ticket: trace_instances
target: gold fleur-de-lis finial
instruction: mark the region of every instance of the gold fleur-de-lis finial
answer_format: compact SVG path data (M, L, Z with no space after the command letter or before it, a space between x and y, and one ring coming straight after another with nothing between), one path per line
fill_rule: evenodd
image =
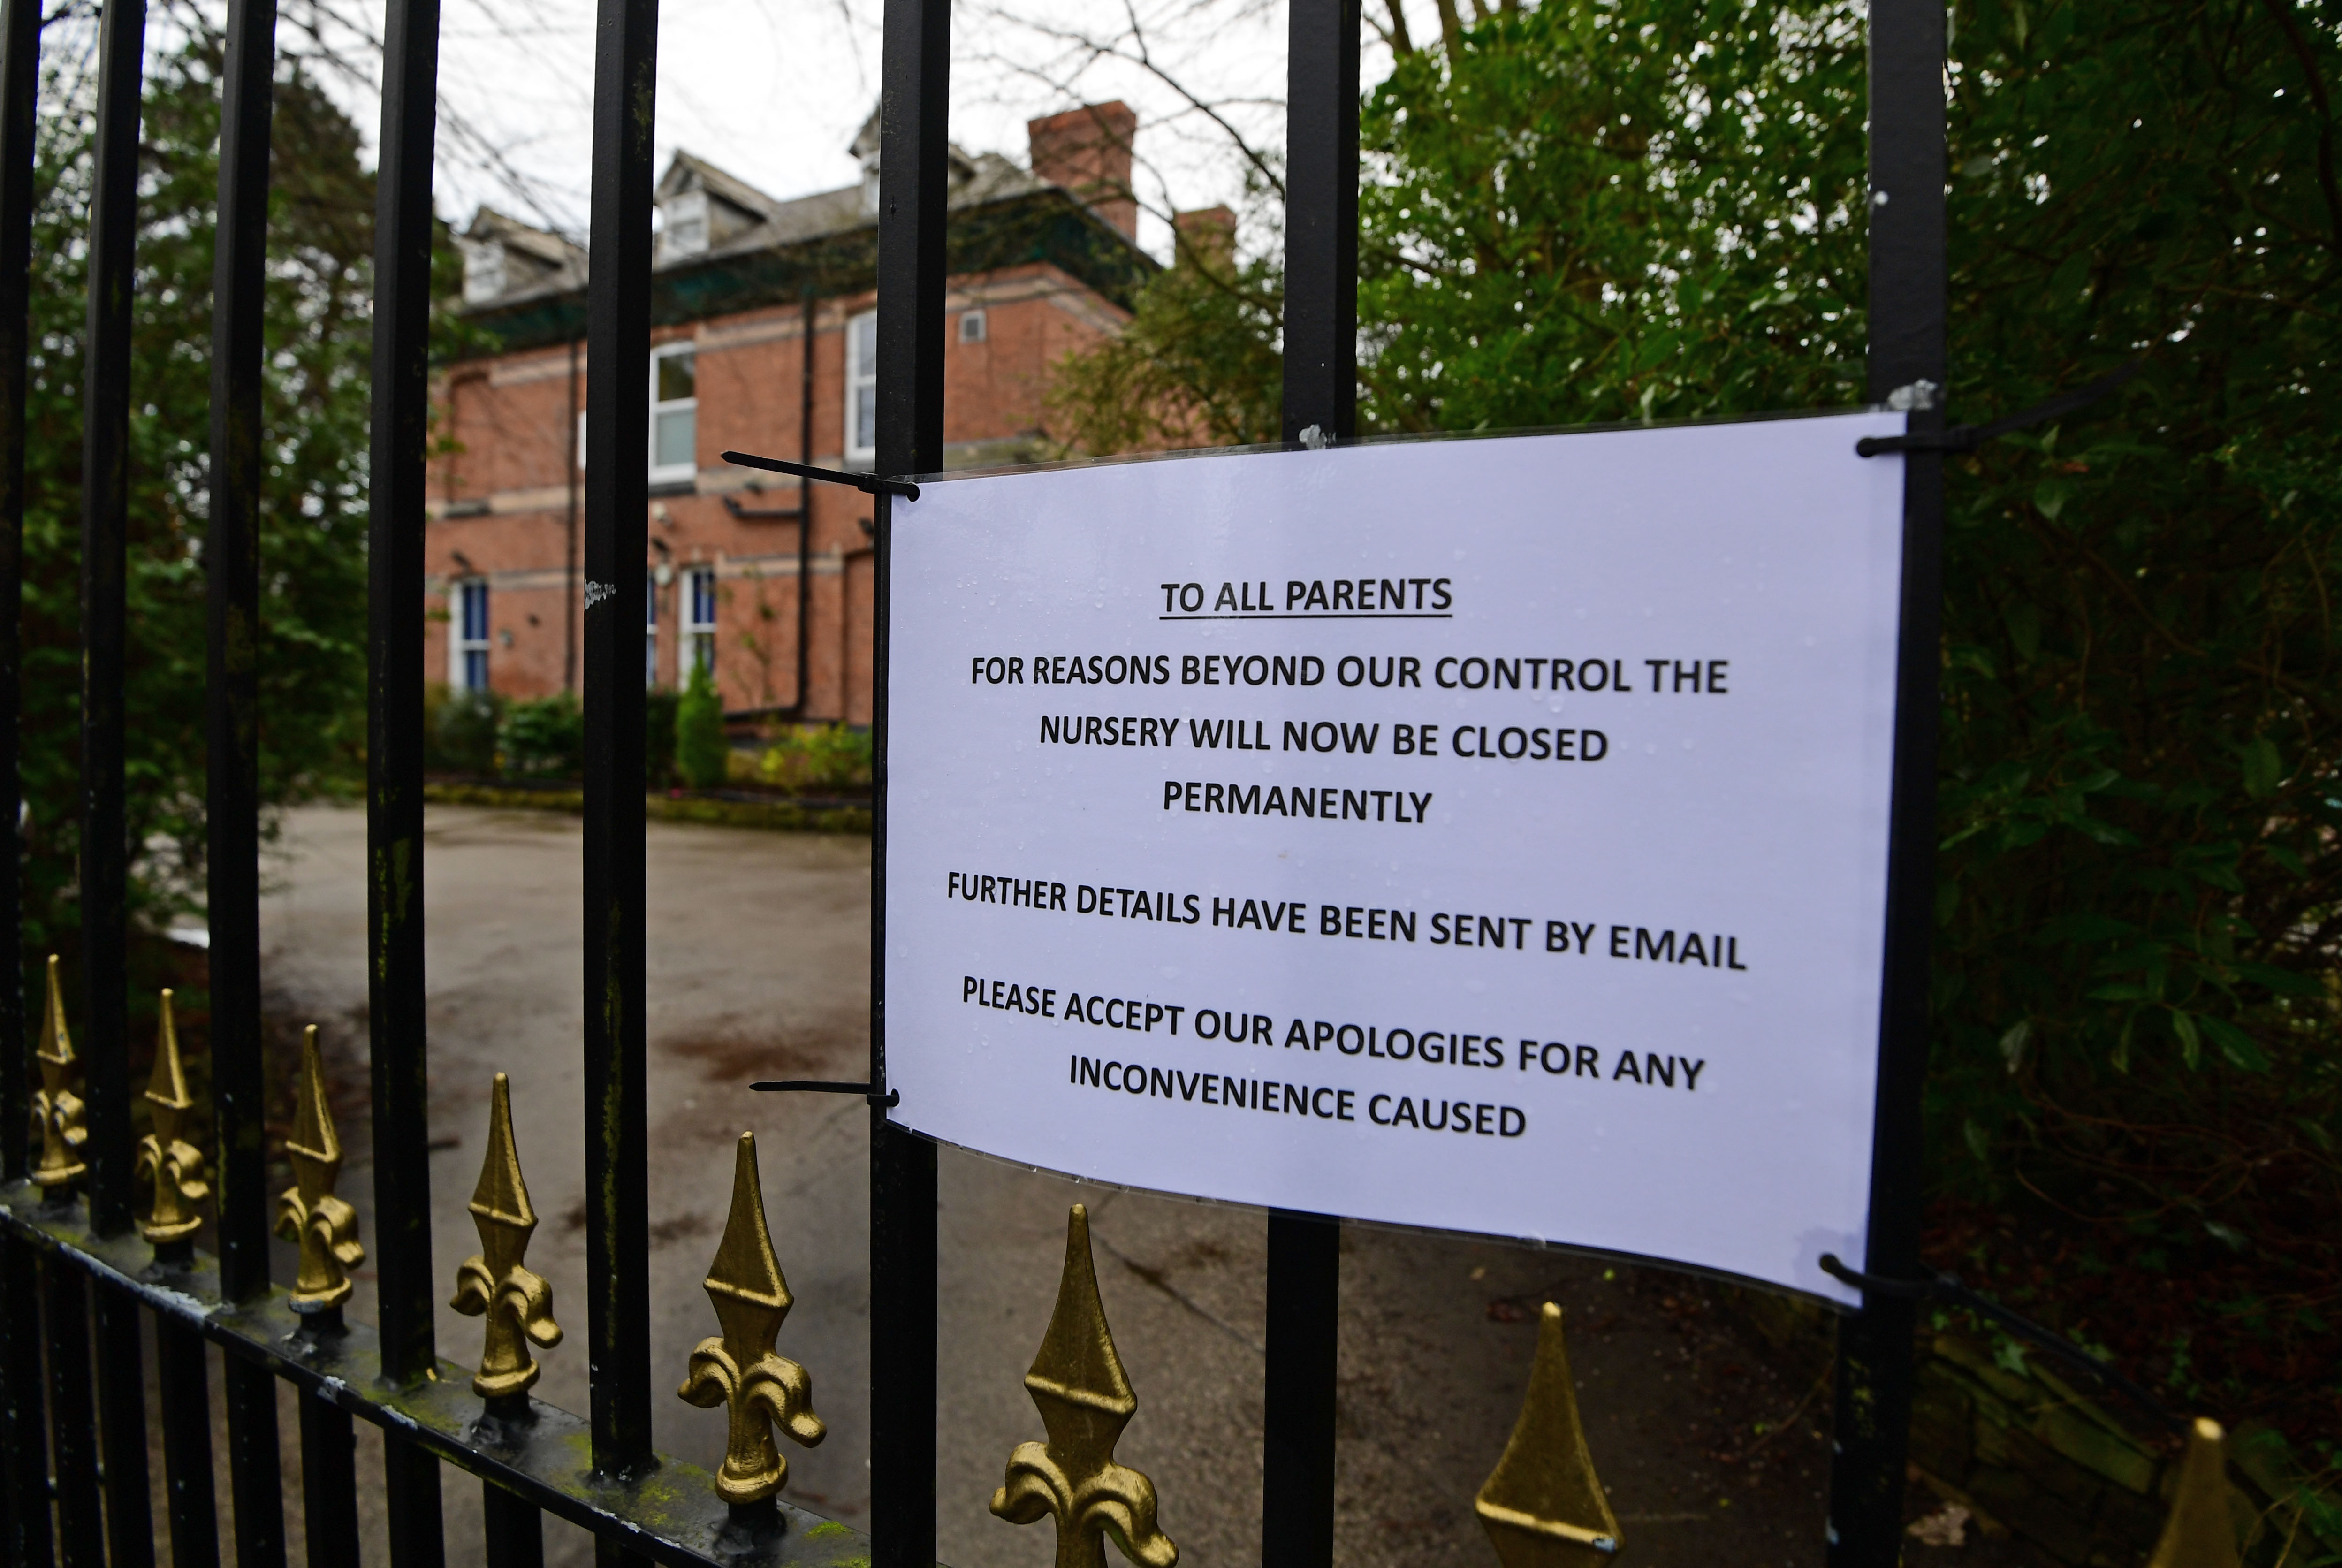
M1056 1523L1056 1568L1105 1568L1104 1538L1110 1534L1126 1558L1146 1568L1174 1568L1178 1548L1157 1529L1156 1491L1148 1476L1114 1462L1114 1446L1136 1409L1136 1399L1117 1355L1097 1293L1085 1205L1071 1208L1065 1261L1055 1311L1025 1384L1040 1413L1049 1441L1022 1443L1011 1453L1005 1483L989 1502L992 1513L1020 1525L1053 1516Z
M46 996L41 1042L35 1053L43 1084L33 1097L33 1116L43 1143L32 1179L45 1189L62 1186L80 1179L89 1169L79 1153L86 1139L84 1103L75 1091L79 1068L65 1018L58 974L59 959L52 954L46 965Z
M281 1194L276 1224L277 1235L299 1243L299 1268L289 1303L296 1313L314 1313L337 1308L350 1297L354 1287L344 1272L365 1260L365 1248L356 1239L356 1213L333 1193L344 1156L327 1097L318 1052L316 1025L305 1029L294 1132L285 1146L295 1174L295 1185Z
M729 1217L705 1287L724 1332L701 1342L690 1357L688 1376L678 1391L683 1399L704 1409L725 1403L728 1414L727 1453L716 1478L716 1493L734 1507L756 1503L774 1495L786 1482L787 1465L772 1435L775 1426L802 1446L817 1446L826 1435L826 1423L812 1410L810 1375L802 1365L775 1353L775 1339L793 1303L772 1244L765 1213L753 1133L742 1133L736 1146L736 1173Z
M1505 1453L1476 1498L1475 1508L1505 1568L1583 1568L1617 1554L1622 1540L1617 1522L1594 1468L1580 1420L1565 1341L1561 1308L1548 1302L1542 1308L1538 1343L1526 1397Z
M140 1144L135 1166L136 1177L152 1184L152 1205L139 1227L145 1239L158 1249L186 1239L201 1226L196 1205L209 1193L204 1153L182 1135L195 1104L188 1091L175 1030L173 990L161 991L157 1041L154 1066L145 1097L151 1109L151 1132Z
M525 1183L513 1134L507 1075L500 1072L494 1076L489 1138L482 1171L469 1206L484 1249L459 1265L457 1290L450 1304L461 1313L485 1316L483 1355L471 1387L480 1396L492 1400L521 1394L536 1382L542 1371L530 1353L529 1343L549 1348L559 1343L564 1333L554 1318L550 1283L523 1266L526 1247L537 1223Z
M2200 1417L2193 1423L2176 1485L2171 1511L2147 1568L2237 1568L2240 1561L2225 1462L2225 1434L2219 1423Z

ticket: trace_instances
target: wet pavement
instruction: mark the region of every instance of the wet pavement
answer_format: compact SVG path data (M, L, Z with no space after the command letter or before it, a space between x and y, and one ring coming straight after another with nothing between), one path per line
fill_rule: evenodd
M1438 1568L1494 1563L1470 1504L1511 1430L1534 1352L1537 1303L1564 1304L1593 1455L1620 1518L1629 1561L1659 1568L1819 1563L1829 1401L1817 1349L1775 1350L1745 1327L1729 1293L1680 1275L1487 1240L1350 1227L1344 1242L1337 1561ZM829 1436L817 1450L789 1450L789 1498L812 1510L867 1528L866 1111L846 1096L750 1094L755 1077L861 1078L866 1067L869 845L862 839L654 824L649 833L649 1098L653 1347L659 1449L712 1468L723 1454L724 1416L671 1397L695 1343L716 1326L701 1287L728 1204L734 1139L756 1132L775 1243L796 1299L778 1348L807 1367ZM1054 1303L1069 1203L1090 1204L1101 1294L1139 1403L1117 1456L1155 1479L1162 1524L1188 1568L1259 1561L1264 1218L1260 1211L1090 1186L949 1149L941 1153L940 1558L958 1568L1038 1567L1053 1558L1047 1524L1016 1528L986 1512L1011 1448L1044 1433L1022 1383ZM480 1170L492 1074L509 1072L519 1152L540 1222L527 1263L551 1282L565 1342L545 1353L537 1396L575 1412L586 1409L579 823L558 814L434 807L426 832L434 1266L452 1294L455 1266L479 1245L465 1205ZM335 1069L348 1162L341 1189L373 1229L366 1118L362 814L318 806L288 816L264 905L265 979L275 1024L319 1023ZM449 1562L479 1561L478 1485L445 1472ZM378 1437L360 1432L368 1565L382 1563ZM480 1323L441 1307L440 1353L465 1364L479 1353ZM548 1523L548 1562L590 1562L583 1533ZM371 1276L362 1274L353 1315L372 1320Z

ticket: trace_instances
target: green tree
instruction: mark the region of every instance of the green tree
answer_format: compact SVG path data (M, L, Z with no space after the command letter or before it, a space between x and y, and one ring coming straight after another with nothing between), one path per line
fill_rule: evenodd
M1970 0L1959 8L1952 115L1953 410L1968 418L2008 412L2143 352L2148 369L2117 404L1955 464L1950 482L1937 1030L1930 1107L1939 1193L1984 1200L2027 1199L2113 1271L2060 1282L2061 1312L2101 1324L2108 1343L2175 1377L2200 1325L2192 1372L2236 1410L2277 1404L2296 1430L2342 1431L2341 1338L2315 1306L2342 1295L2342 1262L2327 1219L2342 1203L2342 1057L2335 1049L2342 731L2332 705L2342 663L2327 585L2342 563L2342 430L2316 394L2342 366L2332 288L2342 247L2329 95L2342 56L2331 12L2283 0L2091 5ZM2150 1276L2175 1269L2197 1274L2194 1304Z
M698 790L721 787L728 778L730 747L724 730L722 704L707 664L695 660L676 711L676 761L688 784Z
M265 310L260 689L262 798L271 805L355 775L364 746L366 474L374 184L355 126L310 78L287 65L276 82ZM150 916L200 898L204 834L205 593L202 550L208 504L209 339L222 51L216 36L198 35L181 49L152 57L145 97L134 327L128 561L127 793L134 899ZM69 938L78 829L78 539L86 249L95 88L77 57L52 43L51 56L68 62L46 75L37 124L23 610L27 944L38 950Z
M1752 5L1690 0L1592 0L1500 15L1460 34L1449 48L1407 55L1361 110L1366 175L1361 195L1362 422L1376 429L1413 431L1517 427L1846 404L1861 396L1865 81L1860 8L1843 0Z
M2342 427L2324 401L2342 352L2333 287L2342 245L2332 100L2342 49L2332 8L2283 0L1957 0L1949 82L1952 417L1986 421L2145 355L2146 372L2115 400L1949 464L1940 879L1929 1117L1935 1246L2193 1395L2210 1388L2232 1413L2269 1407L2297 1433L2339 1431L2342 1263L2329 1219L2342 1205L2342 1054L2335 1050L2342 905L2342 652L2332 609L2342 558ZM1362 109L1369 176L1361 202L1361 423L1384 430L1486 429L1848 405L1864 396L1864 45L1859 8L1840 0L1547 0L1407 52ZM1221 383L1254 394L1273 320L1244 356L1206 353L1225 325L1207 313L1184 336L1171 298L1176 270L1151 283L1137 320L1170 386L1129 380L1134 394L1203 405ZM2042 1223L2003 1229L2012 1204ZM2156 1276L2196 1275L2175 1295Z
M1159 274L1140 292L1132 318L1120 334L1060 362L1047 394L1050 411L1076 449L1095 453L1260 444L1280 438L1282 361L1274 344L1282 307L1282 270L1268 258L1239 259L1216 231L1179 235L1176 265Z

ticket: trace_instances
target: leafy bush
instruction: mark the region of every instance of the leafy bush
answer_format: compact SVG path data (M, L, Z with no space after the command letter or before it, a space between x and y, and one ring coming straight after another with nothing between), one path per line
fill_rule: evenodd
M760 781L798 792L830 793L867 790L872 783L873 741L867 730L854 730L841 724L794 727L766 749L756 766Z
M676 747L680 768L689 786L698 789L716 789L726 783L730 748L724 731L721 701L706 665L695 665L676 708Z
M423 724L426 772L440 773L452 771L445 763L438 739L440 720L452 692L445 682L431 682L425 686Z
M671 786L676 769L678 694L668 688L654 687L646 693L646 784L648 789L662 790Z
M265 565L255 635L260 799L265 810L364 774L367 388L375 187L363 135L325 88L286 58L276 77L263 318L259 555ZM162 924L165 906L193 900L204 885L205 591L212 295L223 45L200 11L150 46L141 115L135 281L127 296L131 317L126 596L130 649L124 694L131 902L141 921ZM33 213L25 423L21 553L23 943L33 954L69 944L80 915L73 893L79 841L79 540L95 87L94 12L58 9L45 25L38 115L26 123ZM450 346L444 316L434 312L434 357ZM434 271L458 260L442 236Z
M502 769L507 775L523 778L565 779L582 776L584 763L584 727L582 708L575 694L565 692L541 699L511 703L505 712L498 734Z
M1931 1256L2112 1350L2124 1365L2233 1419L2260 1413L2334 1463L2342 1420L2342 1263L2332 1219L2342 1208L2342 731L2333 584L2342 574L2342 429L2325 394L2342 362L2342 204L2332 171L2330 85L2342 78L2342 38L2328 10L2277 0L1955 0L1948 86L1950 418L1987 422L2145 355L2145 374L2097 407L1947 462L1939 862L1927 1104ZM1517 427L1853 405L1866 398L1865 12L1854 0L1545 0L1400 55L1362 110L1360 425L1384 431ZM1198 284L1169 271L1149 283L1137 309L1152 378L1129 374L1130 336L1081 356L1091 393L1140 400L1077 422L1094 451L1164 434L1160 408L1215 434L1194 412L1253 405L1276 323L1228 346L1239 311L1154 309Z
M497 771L497 741L504 700L492 691L449 692L436 708L435 722L426 734L426 768L430 771L492 777Z

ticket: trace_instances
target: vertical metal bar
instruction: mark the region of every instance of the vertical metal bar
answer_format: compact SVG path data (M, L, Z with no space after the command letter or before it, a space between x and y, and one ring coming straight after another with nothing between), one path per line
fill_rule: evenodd
M368 889L370 1039L379 1332L385 1377L410 1384L435 1372L435 1283L431 1257L423 860L423 667L414 632L424 600L425 463L429 435L428 355L433 211L431 204L440 21L439 0L388 0L377 192L369 551ZM432 1455L395 1437L384 1445L389 1550L395 1568L436 1568L444 1560L438 1464Z
M351 1413L319 1396L304 1396L299 1406L304 1517L309 1568L345 1568L359 1562L359 1536L355 1476L355 1442Z
M0 1474L0 1551L9 1554L3 1560L12 1563L22 1563L26 1560L16 1553L20 1545L15 1515L21 1503L5 1474ZM0 1315L0 1419L4 1419L10 1407L10 1383L6 1371L11 1336L5 1315ZM0 1293L0 1314L4 1314L14 1303L8 1296Z
M137 163L145 12L143 0L107 0L102 15L93 199L89 245L81 534L83 683L81 694L83 814L78 870L86 1064L90 1224L99 1235L118 1234L132 1224L133 1147L126 1044L124 954L125 874L123 690L125 635L125 574L131 360L131 301L137 221Z
M125 585L133 282L138 216L138 137L143 82L144 0L107 0L101 15L93 207L90 228L82 498L82 823L78 871L89 1129L88 1220L98 1235L119 1234L132 1223L133 1147L125 1011L126 873L124 699L126 640ZM92 1303L106 1518L116 1563L134 1565L152 1561L142 1350L135 1307L126 1299L101 1290Z
M132 1223L132 1145L126 1044L124 955L125 874L123 697L132 285L137 218L137 155L145 12L143 0L108 0L102 14L95 181L89 245L81 535L83 681L81 696L83 815L78 872L89 1134L89 1219L98 1235L118 1234Z
M370 1017L381 1335L385 1375L403 1383L426 1376L435 1368L435 1294L430 1250L424 938L422 662L414 634L422 604L432 215L430 202L439 15L436 0L393 0L389 11L377 210L370 511L369 919L371 934Z
M274 0L231 0L227 21L213 307L210 512L204 553L207 580L207 917L210 930L211 1054L220 1146L218 1232L223 1293L231 1301L247 1300L267 1290L272 1201L267 1183L259 969L257 734L264 291L273 87Z
M72 1264L44 1260L39 1265L47 1341L52 1446L55 1459L57 1528L64 1568L104 1568L104 1506L100 1487L88 1335L88 1303L83 1276Z
M264 1056L260 1014L258 884L257 684L264 290L275 6L273 0L231 0L226 34L214 286L210 512L205 554L207 582L207 916L211 932L212 1066L219 1153L217 1216L221 1289L230 1301L250 1300L267 1292L273 1194L267 1191ZM223 1366L231 1496L239 1562L248 1568L283 1568L284 1535L275 1390L269 1373L230 1357ZM165 1362L165 1372L202 1378L199 1343L192 1373ZM175 1455L168 1468L175 1490L181 1472ZM180 1539L175 1489L174 1541Z
M1290 0L1289 19L1287 160L1286 175L1284 436L1295 442L1313 424L1333 440L1355 435L1359 55L1359 0Z
M1289 12L1286 339L1282 428L1285 439L1317 444L1355 435L1359 25L1358 0L1291 0ZM1268 1217L1265 1389L1263 1562L1277 1568L1329 1568L1333 1560L1339 1297L1339 1226L1324 1216L1273 1210Z
M1276 1568L1327 1568L1333 1562L1340 1230L1337 1223L1321 1215L1272 1210L1268 1217L1264 1422L1264 1509L1262 1562Z
M284 1568L285 1558L275 1381L269 1371L230 1354L223 1363L223 1395L227 1428L232 1516L239 1568Z
M1939 644L1942 615L1942 462L1939 454L1905 454L1904 538L1884 987L1865 1271L1909 1279L1919 1265L1921 1097L1927 1050L1927 995L1933 898ZM1910 406L1914 429L1940 429L1947 365L1945 9L1935 0L1876 0L1870 10L1869 388L1873 401ZM1833 1568L1889 1568L1900 1559L1917 1303L1873 1295L1840 1324L1827 1560Z
M439 1568L445 1563L438 1461L426 1451L391 1433L384 1443L385 1494L391 1501L385 1524L393 1568Z
M489 1568L544 1568L542 1511L492 1483L483 1482L485 1557Z
M139 1305L128 1295L100 1286L91 1292L91 1318L97 1360L101 1442L107 1528L114 1568L150 1568L154 1562L148 1449L148 1415L145 1400Z
M7 0L0 8L0 604L7 607L0 618L0 799L20 799L20 634L31 217L34 200L35 132L41 10L39 0ZM45 1564L53 1561L42 1395L36 1264L30 1247L0 1242L0 1491L6 1498L5 1533L0 1533L0 1555L14 1563ZM18 837L12 825L0 861L0 1180L19 1180L28 1172L29 1103L22 955L22 885Z
M633 1474L653 1463L647 1263L645 961L645 708L640 611L646 595L649 313L657 0L600 0L596 82L588 316L588 449L593 455L586 478L585 1016L590 1410L594 1467L607 1475ZM596 1542L602 1562L621 1558L615 1543Z
M889 588L893 497L881 494L874 504L874 797L879 804L874 827L874 893L872 1086L871 1260L873 1561L876 1568L924 1568L934 1562L936 1527L937 1172L936 1145L889 1123L883 1102L887 1093L884 1027L884 936Z
M5 1443L4 1481L9 1496L8 1533L0 1543L11 1563L46 1565L54 1561L47 1480L49 1446L43 1423L37 1255L29 1247L12 1242L0 1245L0 1313L5 1313L5 1387L0 1387L0 1443Z
M21 798L20 778L22 534L25 488L30 251L41 7L39 0L6 0L0 4L0 602L9 608L0 618L0 787L8 798ZM19 1180L28 1173L30 1108L22 938L22 881L17 834L11 828L8 852L0 858L0 1179Z
M565 436L566 465L565 478L564 611L564 692L575 692L577 688L579 504L579 414L581 340L571 340L568 355L568 410Z
M160 1410L165 1460L166 1512L174 1568L217 1568L217 1526L205 1345L199 1333L181 1321L158 1313L155 1323Z
M942 468L949 0L887 0L884 16L876 352L876 468L882 474L931 473ZM876 1568L925 1568L935 1561L936 1529L937 1223L936 1148L889 1122L883 1104L871 1110L871 1258L873 1561ZM881 495L874 509L874 774L872 1041L874 1093L885 1094L887 691L892 498Z

